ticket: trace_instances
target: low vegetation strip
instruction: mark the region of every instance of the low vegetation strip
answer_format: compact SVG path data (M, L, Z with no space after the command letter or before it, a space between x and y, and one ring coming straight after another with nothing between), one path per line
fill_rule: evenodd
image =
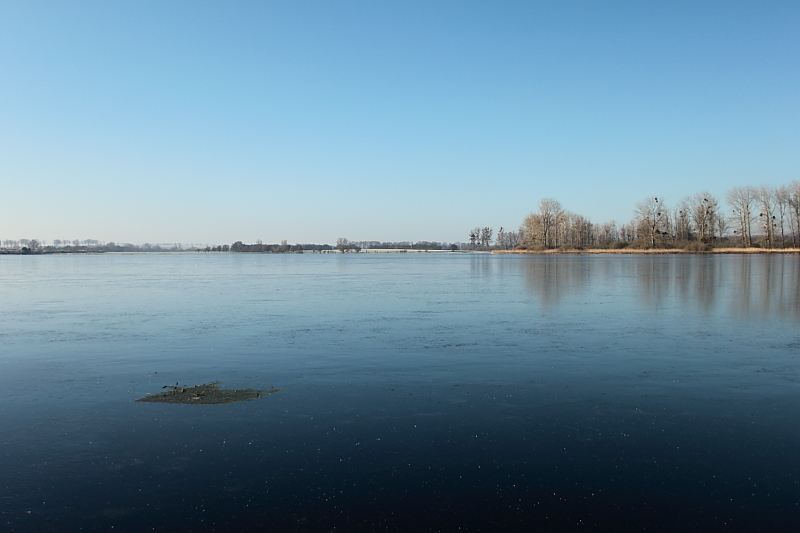
M605 254L609 255L630 254L697 254L701 253L722 254L796 254L800 253L800 248L773 249L753 248L743 248L728 247L724 248L713 248L706 250L693 250L673 248L665 248L661 249L655 248L648 249L634 248L610 249L578 249L574 248L558 249L546 249L538 250L534 249L494 250L491 254L544 254L548 255L555 254Z
M245 401L249 401L265 397L280 391L280 389L271 388L266 390L252 389L220 389L218 381L186 388L177 385L163 387L171 390L145 396L134 401L140 402L203 405L214 404L227 404Z

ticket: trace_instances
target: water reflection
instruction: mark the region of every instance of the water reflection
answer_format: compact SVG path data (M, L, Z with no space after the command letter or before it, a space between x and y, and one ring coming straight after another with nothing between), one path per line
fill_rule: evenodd
M188 255L169 256L64 256L0 257L0 365L0 425L5 431L0 496L5 531L138 531L142 530L389 531L572 531L578 522L595 531L794 531L798 522L797 493L800 450L796 319L800 314L799 256L491 256L486 254ZM204 383L218 378L234 391L280 386L282 393L262 401L202 407L133 402L168 385ZM716 517L733 518L738 527L721 524Z
M487 254L470 254L470 272L473 278L489 278L493 272L492 268L496 265L495 256Z
M525 288L543 307L554 308L563 305L590 301L605 295L620 298L632 298L638 306L650 309L676 309L702 315L719 314L743 319L800 318L800 263L796 255L689 255L629 256L562 255L524 257L502 262L502 273L508 275L515 269L521 269ZM473 262L473 268L484 272L490 267Z
M797 256L782 256L778 257L762 256L753 257L735 257L734 275L732 292L738 300L739 305L731 306L729 310L737 316L752 317L763 317L788 316L796 318L800 315L800 270Z
M548 307L556 306L572 295L580 294L589 286L593 276L598 274L593 267L598 266L598 271L603 268L600 265L594 265L583 256L540 256L524 263L524 275L525 283L529 291L536 296L542 305Z

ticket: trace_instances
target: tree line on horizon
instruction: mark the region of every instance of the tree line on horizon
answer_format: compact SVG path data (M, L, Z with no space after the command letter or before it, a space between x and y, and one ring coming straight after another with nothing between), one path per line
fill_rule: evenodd
M725 198L730 210L726 211L716 197L706 191L682 199L672 206L668 205L662 197L655 196L644 199L635 206L633 220L619 225L614 221L597 224L583 216L566 210L558 200L551 198L540 199L537 211L527 216L517 232L506 232L501 228L492 247L492 229L487 227L473 229L470 233L470 246L474 249L525 249L530 250L600 248L676 248L697 251L709 250L715 246L774 248L800 247L800 180L783 186L747 186L735 187L726 193Z
M259 239L253 244L246 244L241 241L237 241L230 245L185 246L179 243L171 245L161 245L146 243L142 245L127 243L104 242L90 239L84 240L54 240L52 246L36 239L0 240L0 253L24 254L57 253L93 253L116 252L210 252L259 253L293 253L338 251L343 252L358 252L364 249L429 250L458 250L460 245L433 241L395 241L351 241L345 238L339 238L335 245L306 243L290 245L285 239L279 244L266 244Z
M529 250L599 248L678 248L701 251L717 246L775 248L800 247L800 180L781 186L742 186L731 189L725 195L728 212L716 197L706 191L684 198L671 206L660 196L645 198L635 206L633 219L620 225L613 221L598 224L581 215L567 211L557 199L549 198L540 199L537 211L527 216L517 231L506 231L502 226L496 235L491 227L477 227L470 231L468 244L431 241L410 242L352 241L340 237L335 244L289 244L285 239L279 244L265 244L259 239L254 245L237 241L232 244L187 248L180 244L162 245L146 243L142 245L107 243L91 239L81 240L54 239L51 246L37 239L1 240L0 253L166 252L300 253L330 251L357 252L363 249L458 250L525 249Z
M170 245L146 243L139 245L128 243L103 242L94 239L76 240L67 240L55 239L51 245L37 239L5 239L0 242L0 252L29 254L42 253L88 253L111 252L178 252L187 250L179 242Z
M428 241L397 241L393 242L385 241L351 241L347 238L339 237L335 245L323 244L299 244L291 245L285 240L280 244L264 244L260 239L254 244L245 244L240 240L230 246L230 251L238 253L293 253L339 251L343 253L374 249L417 250L459 250L459 245L444 242ZM229 251L227 246L212 248L204 251Z

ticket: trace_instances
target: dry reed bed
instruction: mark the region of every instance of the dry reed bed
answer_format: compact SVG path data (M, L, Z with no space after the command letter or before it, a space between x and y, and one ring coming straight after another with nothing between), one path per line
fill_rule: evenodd
M490 252L493 254L529 254L538 255L561 254L647 254L653 255L666 254L793 254L800 253L800 248L772 249L750 248L718 248L706 252L688 251L681 249L629 249L602 249L566 250L552 249L536 251L537 250L497 250Z

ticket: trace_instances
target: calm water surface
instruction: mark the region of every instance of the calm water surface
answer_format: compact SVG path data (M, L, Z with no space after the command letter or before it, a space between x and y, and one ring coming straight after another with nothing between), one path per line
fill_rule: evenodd
M800 531L800 259L796 256L601 256L515 257L463 254L243 255L0 256L0 531L25 531L793 531ZM132 400L174 384L193 385L214 380L229 388L282 388L281 392L256 401L227 405L136 404Z

